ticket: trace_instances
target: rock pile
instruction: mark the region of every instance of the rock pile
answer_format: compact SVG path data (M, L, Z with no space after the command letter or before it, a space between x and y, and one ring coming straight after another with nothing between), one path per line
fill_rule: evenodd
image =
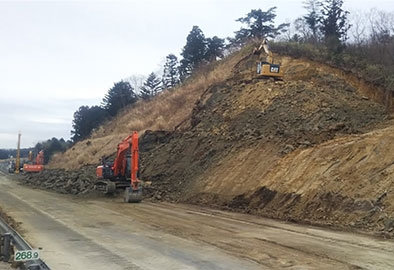
M67 193L76 195L79 194L85 194L93 190L96 179L95 170L95 166L86 166L79 170L71 170L69 171L62 169L45 170L39 173L33 174L35 173L26 174L21 178L23 183L29 185L34 186L45 189L50 189L56 191L60 193Z

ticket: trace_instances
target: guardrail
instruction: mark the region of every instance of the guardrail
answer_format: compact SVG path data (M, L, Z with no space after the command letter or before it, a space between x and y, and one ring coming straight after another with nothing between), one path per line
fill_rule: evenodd
M13 247L17 250L32 250L31 246L13 229L0 217L0 232L2 240L0 243L0 255L3 257L3 261L9 261L13 252ZM35 259L37 260L32 260L24 262L23 261L25 269L32 270L51 270L41 259Z

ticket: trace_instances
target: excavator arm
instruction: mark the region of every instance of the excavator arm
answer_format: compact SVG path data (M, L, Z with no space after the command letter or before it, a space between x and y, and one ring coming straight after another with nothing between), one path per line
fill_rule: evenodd
M254 53L254 54L258 54L259 61L260 61L262 60L263 50L266 55L266 62L272 64L273 64L273 55L269 48L268 41L265 37L262 42L258 48L255 48Z
M138 184L139 180L137 179L138 165L139 154L138 141L138 136L137 132L134 131L132 136L132 140L131 159L131 184L133 189L136 190L138 189Z
M131 183L130 187L125 187L124 200L126 202L140 202L142 199L142 186L141 181L137 179L138 165L139 148L138 147L138 136L137 132L134 131L132 135L131 142Z

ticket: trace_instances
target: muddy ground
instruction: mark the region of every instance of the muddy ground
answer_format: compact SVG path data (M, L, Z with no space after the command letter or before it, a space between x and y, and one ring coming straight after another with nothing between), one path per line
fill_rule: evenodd
M295 270L306 269L362 269L385 270L394 268L394 258L392 254L394 242L354 233L333 231L328 229L289 223L243 214L220 211L197 206L180 204L143 202L138 204L127 204L116 198L73 196L35 189L18 184L7 177L0 176L0 204L17 220L24 221L21 225L26 231L25 239L41 249L41 256L52 269L68 269L72 270L101 269L121 270L128 269L214 269L218 270L231 269L290 269Z
M9 215L0 207L0 217L10 226L14 229L18 231L20 223L16 221Z

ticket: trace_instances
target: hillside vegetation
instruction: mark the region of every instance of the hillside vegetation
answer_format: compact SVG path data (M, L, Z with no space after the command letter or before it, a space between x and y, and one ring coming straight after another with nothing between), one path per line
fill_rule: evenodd
M238 52L225 58L225 59L206 66L202 66L198 71L179 87L163 92L149 100L141 100L120 112L115 118L108 121L95 130L89 139L78 142L64 153L59 153L52 158L49 164L49 168L77 169L89 164L97 164L102 156L108 156L114 153L119 142L133 131L137 131L141 134L147 130L172 130L178 125L190 117L192 111L195 103L206 89L217 83L222 82L233 76L232 69L239 61L251 52L254 44L250 44Z

